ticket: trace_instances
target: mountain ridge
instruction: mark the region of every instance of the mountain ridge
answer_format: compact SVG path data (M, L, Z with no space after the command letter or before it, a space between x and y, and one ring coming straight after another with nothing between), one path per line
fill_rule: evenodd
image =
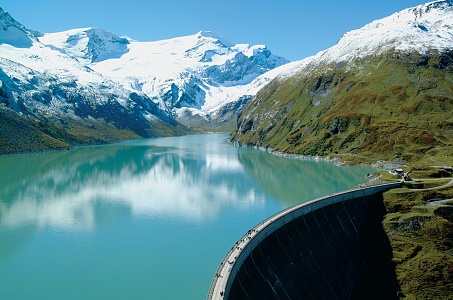
M146 137L187 133L192 131L177 123L167 111L160 110L154 102L143 94L127 90L114 82L82 64L78 60L39 42L40 34L36 34L26 28L2 10L0 14L3 27L0 31L0 102L2 117L21 126L7 126L8 135L2 134L1 153L11 153L50 149L83 144L91 144L113 142L129 138ZM34 133L32 138L24 139L30 132Z
M389 17L375 21L359 29L346 34L337 44L313 56L294 63L295 67L290 71L281 73L249 102L238 118L237 128L232 134L232 141L241 144L266 148L276 151L305 155L324 156L338 156L361 155L379 159L390 160L395 158L405 160L416 160L423 156L438 153L452 153L452 125L453 91L451 85L453 78L453 59L452 55L453 37L446 29L453 28L453 5L451 1L434 1L396 13ZM397 33L401 33L401 38L387 37L369 43L370 37L381 37L385 27L393 28L398 27ZM426 30L413 26L416 19L426 25ZM362 44L353 43L366 32L369 36L368 40L361 38ZM429 29L429 24L437 24L436 29Z
M37 41L37 37L41 34L35 31L31 31L26 28L20 23L15 20L9 13L5 11L0 7L0 40L12 45L16 47L23 48L31 46L34 41Z
M398 51L413 50L420 52L431 49L435 43L437 49L448 49L452 47L451 16L453 9L452 2L447 0L430 2L414 7L397 12L387 17L373 21L359 29L347 32L339 41L336 45L320 53L321 58L328 61L337 61L383 53L390 49L394 49Z
M155 101L163 109L172 110L175 103L177 108L188 107L197 109L208 113L210 107L215 106L220 102L227 101L229 97L224 95L224 89L249 84L254 78L289 61L282 58L275 56L263 45L234 44L222 37L212 32L203 30L193 35L173 38L161 41L143 42L122 38L99 29L83 28L64 32L45 34L40 39L44 44L65 53L70 53L73 57L83 60L94 58L90 61L86 61L86 65L97 72L122 84L125 88L144 93ZM88 53L103 53L103 59L97 59ZM115 45L120 45L121 50L111 44L112 37L120 42ZM95 36L87 37L87 33L94 30L101 34ZM104 51L103 46L110 43L110 51ZM214 101L214 105L204 105Z

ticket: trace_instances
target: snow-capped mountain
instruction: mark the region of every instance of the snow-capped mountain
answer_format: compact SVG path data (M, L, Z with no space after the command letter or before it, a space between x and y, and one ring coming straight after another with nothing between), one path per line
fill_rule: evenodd
M451 152L453 118L451 112L453 101L452 75L453 61L453 0L443 0L431 2L403 10L383 19L374 21L359 29L348 32L334 46L306 59L286 65L271 71L279 73L272 82L258 92L255 98L247 104L238 119L237 130L233 135L233 140L241 144L253 145L285 152L312 155L335 155L339 153L359 153L365 156L379 156L388 160L398 152L408 159L416 159L433 149Z
M452 1L435 1L401 11L382 19L374 21L365 26L360 29L348 32L341 38L338 44L318 55L320 59L334 61L346 60L368 56L375 54L380 54L392 49L399 51L413 51L424 52L434 47L440 50L445 49L451 49L453 46L453 37L452 16L453 12Z
M32 124L38 136L46 136L46 140L63 139L59 145L104 142L142 136L155 136L163 134L173 134L179 130L176 123L169 112L161 109L145 94L125 88L120 84L93 70L82 60L53 47L47 46L40 42L41 34L27 29L0 8L0 106L2 117L8 116L15 123L6 125L15 127L13 133L0 138L9 144L18 144L12 140L23 137L21 130L27 130L22 126L16 126L18 121L22 124ZM106 51L117 53L119 47L115 48L111 45L117 42L121 45L124 40L115 41L112 37L111 44L105 43L98 47L104 51L86 53L86 61L99 60ZM15 145L8 148L25 151L29 148ZM33 145L28 146L33 150Z
M44 34L39 40L44 44L58 50L82 61L93 70L131 90L143 93L149 97L164 110L173 110L177 111L191 109L197 113L207 113L227 102L234 101L242 96L242 92L237 90L247 89L246 85L250 83L258 76L263 74L272 69L288 62L283 58L275 56L263 45L234 44L220 36L208 31L201 31L195 35L154 42L140 42L120 37L102 30L93 28L86 28L57 33Z
M431 2L397 12L387 17L372 22L359 29L348 32L339 40L337 44L313 56L302 60L294 64L296 67L287 70L289 72L282 72L281 76L286 77L290 76L305 68L309 65L324 63L333 63L346 62L361 58L377 55L393 50L404 52L410 52L414 51L423 53L431 49L436 49L441 51L453 49L453 1L449 0Z
M130 130L139 136L153 136L161 134L172 134L177 126L176 120L184 121L189 116L200 116L201 120L208 120L212 111L220 108L223 104L238 100L242 103L272 78L262 74L289 61L274 55L263 45L234 44L212 32L202 31L194 35L155 42L140 42L113 34L98 28L75 29L63 32L43 34L28 29L0 8L0 104L19 113L46 121L51 120L52 126L67 126L67 119L88 122L88 127L95 126L89 122L103 122L118 129Z

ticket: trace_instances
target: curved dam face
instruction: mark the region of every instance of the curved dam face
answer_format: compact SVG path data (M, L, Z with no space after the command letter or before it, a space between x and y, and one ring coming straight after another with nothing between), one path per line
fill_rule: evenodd
M394 268L391 262L392 254L388 240L381 224L384 212L382 192L401 185L395 183L354 190L317 199L288 209L264 221L252 229L238 241L222 262L212 283L208 299L397 299L398 288Z

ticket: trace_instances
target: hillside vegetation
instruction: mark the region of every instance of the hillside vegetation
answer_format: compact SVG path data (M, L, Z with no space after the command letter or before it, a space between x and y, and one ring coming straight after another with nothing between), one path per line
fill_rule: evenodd
M413 189L406 187L392 190L384 194L384 204L388 213L382 223L392 248L396 276L401 290L400 298L407 299L452 299L453 283L453 190L452 173L440 169L421 166L408 166L405 170L412 169L411 176L417 179L422 184L424 189Z
M238 118L237 128L232 134L232 140L240 144L268 148L277 151L306 155L333 156L355 155L387 160L397 157L407 161L414 161L428 155L453 155L453 149L453 60L453 52L439 52L434 50L424 54L392 51L383 55L357 59L351 63L341 63L326 65L308 65L298 75L283 79L276 79L258 93L254 100L250 101Z
M7 154L40 151L69 149L71 146L101 144L115 142L127 139L131 139L143 137L154 137L161 136L176 135L191 132L182 125L170 125L164 122L157 122L150 124L150 128L142 128L143 135L138 134L128 127L120 127L111 122L106 122L102 119L84 119L80 118L77 120L70 118L50 119L41 119L30 114L19 114L3 105L0 104L0 154Z

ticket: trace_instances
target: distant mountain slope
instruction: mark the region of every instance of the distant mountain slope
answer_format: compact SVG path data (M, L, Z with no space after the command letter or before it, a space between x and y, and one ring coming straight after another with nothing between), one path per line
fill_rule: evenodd
M177 121L198 127L218 127L223 125L213 125L210 114L224 104L236 101L242 103L256 93L258 89L271 80L266 72L287 62L284 58L273 55L264 45L251 46L244 44L236 45L210 32L202 31L195 35L162 41L144 43L121 37L98 28L85 28L56 33L44 34L29 30L0 8L0 103L3 115L16 124L3 132L4 149L0 149L0 153L5 152L42 150L46 146L60 148L68 145L110 142L127 138L148 137L186 133L193 131ZM235 118L238 112L225 112L221 123L232 122L225 117ZM49 137L60 142L48 143ZM34 138L21 139L33 133Z
M336 45L298 63L299 67L291 72L283 73L261 91L249 102L239 118L237 128L233 134L232 140L238 143L263 147L279 151L307 155L330 155L359 154L382 159L390 159L396 156L410 161L424 155L439 153L453 155L453 51L453 34L453 5L451 1L436 1L405 10L383 19L375 21L358 30L347 33Z
M208 119L210 112L229 102L237 100L250 90L247 86L257 77L274 68L289 62L285 59L274 55L263 45L234 44L220 36L208 31L201 31L194 35L153 42L140 42L129 39L121 38L100 29L92 28L85 28L56 33L46 34L39 38L41 42L71 56L83 62L90 68L102 75L113 80L127 89L147 95L163 110L172 111L176 120L182 114L201 115Z

